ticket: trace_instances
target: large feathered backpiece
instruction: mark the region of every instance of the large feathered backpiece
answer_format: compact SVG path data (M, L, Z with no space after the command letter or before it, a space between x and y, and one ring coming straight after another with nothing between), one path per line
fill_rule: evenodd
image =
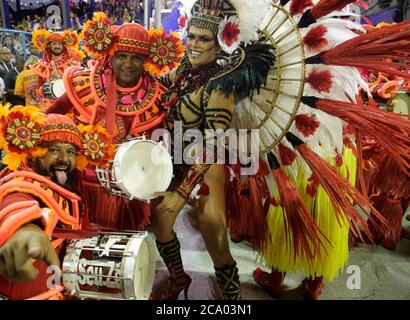
M356 211L358 206L366 213L372 212L379 225L385 221L371 205L368 198L348 183L331 163L340 164L344 140L347 132L366 134L382 145L406 174L410 175L410 122L408 118L369 107L357 104L356 99L360 87L368 91L367 85L361 77L359 68L385 72L410 79L410 22L405 22L367 34L361 26L349 20L342 19L338 11L353 1L322 0L318 1L295 0L287 1L272 2L270 10L260 25L260 36L275 49L275 64L269 71L264 85L250 97L240 102L233 117L233 126L237 128L258 129L260 138L260 153L267 155L276 184L275 189L279 189L288 222L303 215L303 209L293 207L286 197L296 197L294 185L281 181L275 171L285 168L287 172L292 171L292 164L297 158L301 159L310 175L310 179L320 183L331 199L338 219L347 218L355 235L361 238L360 227L371 238L366 219ZM293 226L294 249L300 248L309 253L308 243L314 237L305 237Z

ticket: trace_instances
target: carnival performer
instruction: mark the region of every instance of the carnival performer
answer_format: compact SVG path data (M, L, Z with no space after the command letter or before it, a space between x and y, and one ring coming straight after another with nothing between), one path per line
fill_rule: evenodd
M77 127L70 117L57 114L42 115L36 107L15 106L10 112L7 106L0 106L0 145L7 153L3 160L8 166L1 172L0 189L0 297L4 299L62 299L63 286L47 288L47 279L52 274L46 272L47 265L60 266L59 257L65 245L64 239L53 235L55 228L63 228L72 230L87 229L86 211L81 203L79 192L78 169L83 169L88 161L101 165L113 156L114 146L109 145L111 138L103 128L84 126ZM99 155L85 156L93 152L89 147L93 144L104 145ZM87 141L86 136L94 138Z
M119 27L113 26L103 13L96 13L93 19L86 23L82 37L88 54L96 59L87 68L75 67L69 68L64 75L65 93L46 112L65 114L74 111L75 121L87 124L99 124L107 128L116 144L122 143L129 137L149 137L152 130L162 126L164 115L160 106L161 99L164 89L153 75L158 75L177 65L183 51L181 41L174 35L167 35L159 30L148 30L136 23L125 24ZM92 222L107 228L134 230L142 230L149 222L150 209L148 203L114 196L101 186L96 176L94 168L89 168L84 172L83 187L83 196L90 209Z
M291 1L271 2L271 10L260 27L261 33L267 36L276 48L276 64L269 74L267 85L261 88L261 95L252 98L260 107L247 113L258 124L264 138L263 146L268 150L267 157L275 183L270 188L272 199L267 218L270 234L268 244L261 250L262 258L271 272L266 272L258 268L253 273L255 281L275 297L280 297L284 290L283 282L286 272L303 271L306 275L306 296L310 299L318 299L324 286L324 280L333 281L348 260L348 246L349 230L363 241L360 225L366 235L373 241L369 224L380 230L386 220L371 204L366 193L362 193L353 187L356 183L356 155L361 158L363 150L355 143L360 140L360 136L368 135L390 154L391 160L404 175L409 176L409 119L366 106L355 102L361 86L366 92L369 88L362 78L359 69L374 70L408 78L409 33L410 23L404 22L370 33L348 19L341 19L341 9L353 1L324 0L316 1ZM371 219L366 221L358 212L358 207ZM308 228L302 226L308 222Z
M373 163L373 166L377 164L374 175L370 179L369 194L372 200L373 206L381 213L388 223L382 230L371 227L373 238L377 241L385 248L391 250L395 250L396 246L402 235L408 238L408 233L402 227L402 220L409 203L410 193L410 178L404 173L400 169L391 157L381 149L377 159L379 163ZM368 159L371 161L375 159Z
M46 30L38 30L33 32L32 42L42 54L42 59L30 67L37 75L39 79L39 86L38 95L43 99L41 110L43 111L55 101L64 91L64 87L62 81L64 71L71 66L80 66L82 59L86 56L78 49L79 43L79 36L74 32L69 31L59 32L50 32Z
M378 143L364 135L361 142L363 151L363 155L361 165L364 168L359 168L359 172L363 177L362 182L364 191L367 192L375 208L381 213L388 223L381 231L371 225L370 227L374 239L387 249L391 250L395 250L396 245L402 236L408 237L406 230L402 228L402 220L409 203L410 193L410 178L400 168L391 156ZM385 73L377 72L368 72L364 74L369 84L370 90L373 96L364 95L362 99L366 101L370 107L379 103L386 106L386 111L391 112L400 113L408 116L410 112L410 97L408 91L410 88L408 78L403 78ZM369 33L391 26L390 24L382 22L375 26L364 26Z
M182 137L191 129L202 132L208 147L196 151L193 163L178 163L174 154L175 178L169 191L158 194L164 198L156 207L151 227L156 237L158 250L170 274L170 285L162 295L156 294L163 299L176 299L183 289L186 299L191 280L190 276L184 271L180 251L180 244L173 227L177 216L186 203L190 203L199 209L198 218L202 235L209 253L213 261L215 272L220 290L224 299L237 300L241 298L239 271L230 250L227 235L227 204L225 198L226 185L230 183L230 171L227 160L220 157L225 155L224 147L222 153L218 154L218 137L214 134L218 129L222 134L229 129L236 104L252 95L266 80L267 73L274 62L273 47L264 43L266 41L256 42L258 19L262 18L259 5L263 2L224 1L197 1L187 9L186 52L180 66L162 78L161 82L168 88L163 105L167 110L166 123L173 136L174 153L178 151L178 140L182 141ZM254 196L254 206L250 198L245 215L257 216L258 211L263 221L266 215L261 208L262 197ZM255 195L261 194L266 184L258 186L256 174L252 179L253 183L251 188ZM239 186L236 181L231 185L232 193L236 193ZM185 140L182 144L188 154L192 151ZM182 125L182 132L176 133L177 121ZM257 231L251 234L256 237Z

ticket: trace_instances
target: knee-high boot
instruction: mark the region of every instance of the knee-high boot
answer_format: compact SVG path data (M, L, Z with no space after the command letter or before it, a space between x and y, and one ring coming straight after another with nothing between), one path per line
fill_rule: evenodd
M188 290L191 282L191 278L184 271L181 257L180 248L180 244L178 239L175 235L175 238L169 242L163 243L156 241L157 247L161 257L166 265L170 275L169 279L170 283L170 287L167 291L160 299L167 300L176 300L180 292L184 290L185 301L187 298Z
M226 265L220 268L215 267L215 272L217 279L219 287L223 295L224 299L229 300L240 300L241 298L240 282L238 272L237 265L235 261L232 265Z

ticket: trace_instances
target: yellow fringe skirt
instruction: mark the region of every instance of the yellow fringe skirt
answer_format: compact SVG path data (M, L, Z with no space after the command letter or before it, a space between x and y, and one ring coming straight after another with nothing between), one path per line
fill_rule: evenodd
M285 226L286 219L282 207L278 206L276 207L271 205L267 217L271 236L270 241L262 254L262 261L270 268L274 268L282 272L303 271L307 276L314 277L322 276L329 282L333 281L348 260L348 249L349 223L345 220L339 222L336 218L332 204L327 194L323 188L319 186L316 194L313 198L305 192L308 178L303 170L298 170L296 185L298 190L305 202L308 211L312 213L315 220L320 229L326 236L329 241L324 240L320 252L316 254L314 260L309 264L305 255L301 254L293 258L292 239L287 239L286 235ZM343 154L343 164L338 170L341 175L348 178L349 182L354 186L356 178L356 159L351 149L344 147Z

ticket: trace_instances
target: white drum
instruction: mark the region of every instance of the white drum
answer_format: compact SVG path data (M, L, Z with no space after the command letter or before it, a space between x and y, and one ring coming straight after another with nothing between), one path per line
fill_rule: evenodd
M120 145L110 166L103 168L96 167L97 177L102 185L113 194L131 199L149 200L155 198L154 193L159 192L166 191L170 184L173 176L173 168L172 159L166 148L159 143L152 140L144 139L136 139L124 143Z
M45 98L52 99L56 99L60 97L65 93L65 89L63 79L53 79L55 80L51 80L43 85L43 93Z
M152 289L155 273L155 244L153 238L146 232L103 234L94 237L77 240L71 240L67 248L67 252L64 258L62 270L64 286L68 294L84 299L127 300L144 300L148 299Z

